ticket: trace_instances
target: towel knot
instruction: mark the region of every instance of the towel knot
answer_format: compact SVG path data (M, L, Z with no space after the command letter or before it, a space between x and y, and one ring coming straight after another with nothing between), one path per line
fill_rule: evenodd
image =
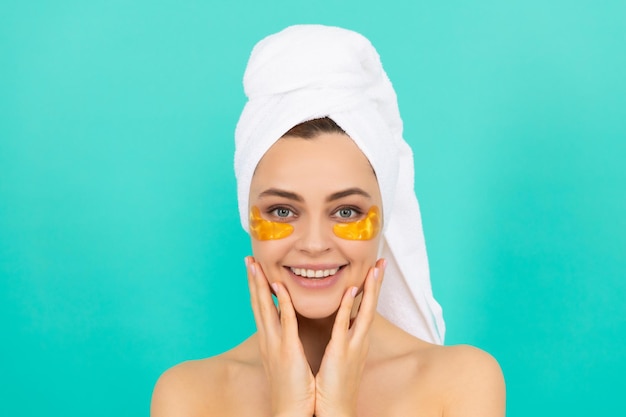
M251 54L249 64L244 75L244 90L249 100L270 95L280 95L301 90L339 90L346 94L348 90L357 91L362 94L385 80L379 56L368 40L360 34L340 28L332 27L322 31L311 31L316 25L289 27L279 34L270 35L257 44Z

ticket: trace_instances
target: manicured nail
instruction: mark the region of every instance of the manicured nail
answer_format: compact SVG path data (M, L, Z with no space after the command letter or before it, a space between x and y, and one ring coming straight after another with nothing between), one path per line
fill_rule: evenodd
M388 260L384 259L383 258L382 265L383 270L385 270L387 266L387 261Z
M254 264L250 264L249 267L250 271L253 276L256 276L256 268Z
M274 291L275 294L277 294L278 290L278 286L275 282L270 284L272 285L271 286Z
M357 287L352 287L352 288L350 292L350 293L353 298L356 297L356 296L358 289Z
M250 263L249 257L247 255L246 257L245 255L244 260L246 267L248 267Z
M373 273L374 280L375 279L377 279L379 274L379 268L377 267L375 267Z

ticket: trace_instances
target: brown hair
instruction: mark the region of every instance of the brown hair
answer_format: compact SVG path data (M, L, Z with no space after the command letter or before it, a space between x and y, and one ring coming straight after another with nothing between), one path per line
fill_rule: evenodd
M293 127L281 137L298 137L308 139L313 138L323 133L337 133L346 134L344 130L331 119L327 117L314 119L299 124Z

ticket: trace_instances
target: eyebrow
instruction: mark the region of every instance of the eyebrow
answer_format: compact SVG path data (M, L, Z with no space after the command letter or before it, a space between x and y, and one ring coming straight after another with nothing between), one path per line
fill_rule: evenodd
M264 191L259 194L259 198L271 196L275 196L280 197L299 202L304 202L304 198L298 194L293 192L274 188L271 188ZM355 195L359 195L363 196L367 198L371 198L370 194L358 187L354 187L333 193L326 198L326 202L331 202L348 196Z
M350 188L332 194L326 198L326 202L331 202L348 196L355 195L359 195L363 196L367 198L371 198L370 194L362 189L357 187L352 187L354 188Z
M259 194L259 198L270 196L276 196L281 197L300 202L304 202L303 197L295 193L289 191L271 188L264 191Z

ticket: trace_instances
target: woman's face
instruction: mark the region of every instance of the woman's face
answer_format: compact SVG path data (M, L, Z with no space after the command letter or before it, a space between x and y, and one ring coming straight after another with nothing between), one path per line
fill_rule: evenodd
M251 182L249 208L258 207L262 218L273 222L288 223L293 226L293 231L286 238L261 240L252 237L252 248L256 261L260 263L269 282L282 282L287 289L297 312L303 316L314 319L328 317L338 309L342 297L348 288L354 286L361 287L369 269L376 261L381 233L368 240L348 240L334 235L333 228L335 224L352 222L364 219L372 205L382 209L382 201L376 177L366 157L348 136L338 133L323 133L312 139L289 137L278 140L267 152L259 163Z

